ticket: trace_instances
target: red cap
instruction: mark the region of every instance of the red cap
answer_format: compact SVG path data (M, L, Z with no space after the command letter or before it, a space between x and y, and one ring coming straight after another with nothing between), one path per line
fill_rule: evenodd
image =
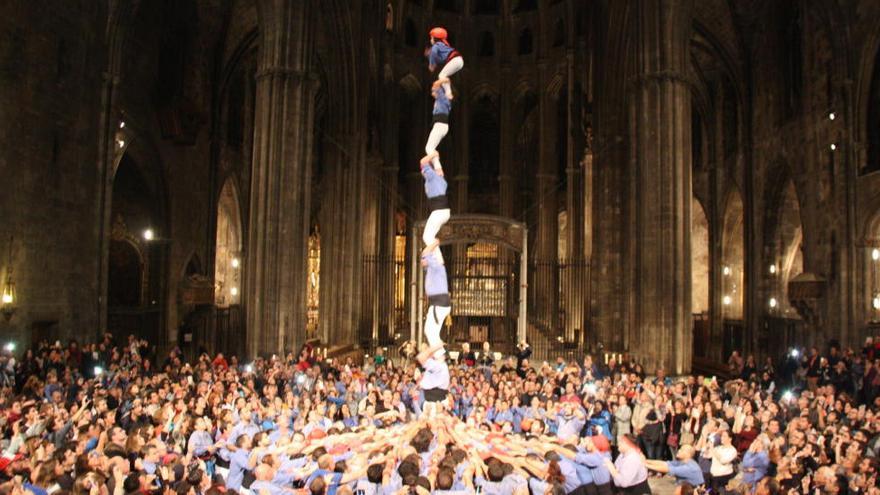
M605 436L601 435L593 436L592 435L591 440L594 446L601 452L608 452L610 449L610 445L609 441Z
M11 458L7 457L0 457L0 471L5 471L9 467L10 467L12 463L20 460L24 458L23 454L15 454L15 456Z
M343 454L348 451L348 448L346 444L338 444L328 449L328 453L332 455L339 455Z
M308 436L309 441L310 440L322 439L327 436L326 432L321 429L316 428L311 431Z
M446 40L448 35L447 31L441 27L437 27L430 30L429 35L435 39Z

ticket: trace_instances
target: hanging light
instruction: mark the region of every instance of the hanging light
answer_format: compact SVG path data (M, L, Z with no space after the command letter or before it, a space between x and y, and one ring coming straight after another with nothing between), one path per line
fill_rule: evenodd
M725 306L729 306L732 302L732 298L728 295L725 295L722 301Z
M231 265L233 268L237 268L240 266L240 262L239 258L235 257L231 259Z
M776 298L775 297L771 297L769 300L769 307L772 309L777 307L778 306L778 302Z
M775 264L771 264L769 267L769 270L770 274L776 274L777 272L777 268Z
M120 129L123 129L125 126L126 125L124 121L120 121L119 126Z
M125 145L125 141L122 139L118 139L117 142L119 148L123 148Z
M143 231L143 238L147 241L152 241L154 238L154 232L152 229L148 228Z
M880 249L876 248L874 248L871 254L872 260L876 261L880 260Z
M832 143L831 145L830 143L830 149L831 151L835 151L836 149L836 144Z
M723 275L725 276L729 276L731 272L731 271L730 267L725 265L723 268Z
M830 112L828 116L829 120L835 120L836 116L834 112Z

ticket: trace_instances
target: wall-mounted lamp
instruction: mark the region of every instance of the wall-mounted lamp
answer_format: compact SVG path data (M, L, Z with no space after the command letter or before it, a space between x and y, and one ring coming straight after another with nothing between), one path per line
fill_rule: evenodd
M16 311L16 307L17 301L15 284L10 273L7 277L5 285L3 289L2 298L2 307L0 307L0 311L7 322L9 321Z
M778 302L776 298L775 297L771 297L768 303L770 308L773 309L774 309L778 306Z
M142 235L143 235L144 240L148 241L152 241L155 237L155 232L151 229L149 228L144 230Z
M775 275L777 272L777 268L775 264L771 264L769 267L769 272L771 275Z
M722 300L722 301L725 306L728 306L732 303L732 299L729 295L725 295Z
M880 249L876 248L874 248L871 253L872 260L876 261L880 260Z
M722 271L724 276L729 276L731 272L731 270L729 266L724 266Z
M13 279L12 254L13 238L10 238L7 271L7 275L2 294L0 297L0 311L7 322L11 319L17 308L17 297L15 284Z

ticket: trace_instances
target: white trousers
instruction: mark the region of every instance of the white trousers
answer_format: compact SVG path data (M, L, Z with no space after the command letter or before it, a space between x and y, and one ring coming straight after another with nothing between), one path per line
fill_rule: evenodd
M442 343L440 335L444 322L451 311L451 307L445 307L432 305L428 307L428 311L425 318L424 331L429 347Z
M449 78L463 68L463 57L457 56L445 64L438 76L438 80L440 79ZM446 94L447 98L452 98L451 86L449 82L443 83L443 88Z
M423 242L427 245L437 240L437 234L442 227L450 218L452 211L448 208L441 209L432 211L427 219L423 233ZM442 263L442 253L438 256ZM434 251L440 253L439 248Z
M440 122L433 123L433 125L426 144L425 147L425 152L428 156L436 151L440 143L447 134L449 128L448 124ZM435 169L442 168L439 157L437 156L432 159L432 164Z

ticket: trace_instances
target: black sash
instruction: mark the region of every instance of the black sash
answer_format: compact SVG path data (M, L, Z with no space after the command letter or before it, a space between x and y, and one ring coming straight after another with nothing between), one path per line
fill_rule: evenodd
M442 196L431 197L427 198L427 205L430 212L436 211L434 210L448 209L450 208L447 194Z
M445 294L440 294L428 296L428 300L429 306L451 307L451 298L449 293L443 293Z

